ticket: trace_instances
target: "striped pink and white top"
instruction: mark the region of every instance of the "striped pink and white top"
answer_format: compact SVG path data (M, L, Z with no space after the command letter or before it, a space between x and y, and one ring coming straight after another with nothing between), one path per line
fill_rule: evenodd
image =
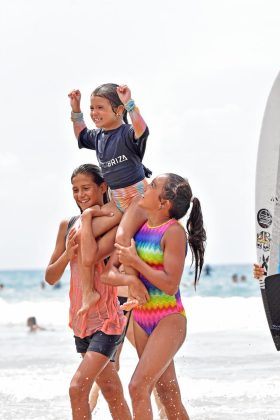
M122 334L124 328L127 320L120 308L119 302L117 296L117 288L102 283L100 279L100 275L104 269L104 263L97 264L95 268L94 286L100 295L100 299L88 312L85 316L81 315L77 317L77 311L81 308L82 302L82 283L78 274L78 268L77 257L70 262L71 275L70 280L70 288L69 295L70 299L69 322L69 326L73 329L74 335L83 338L92 334L98 330L110 335L118 335ZM77 228L79 221L74 224Z

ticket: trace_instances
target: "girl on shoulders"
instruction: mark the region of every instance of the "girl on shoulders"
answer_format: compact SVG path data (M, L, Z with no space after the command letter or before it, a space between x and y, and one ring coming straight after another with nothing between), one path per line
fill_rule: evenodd
M127 246L134 234L146 219L145 212L137 206L137 200L144 192L147 182L145 177L152 174L142 163L149 131L147 126L132 98L130 89L125 85L121 86L110 83L97 87L90 96L90 116L96 127L91 130L86 127L80 105L81 99L81 94L79 90L74 90L69 93L70 103L72 110L71 117L75 135L78 141L79 148L86 148L94 150L104 178L112 193L111 211L115 212L117 207L124 215L117 231L117 243ZM100 297L96 289L92 287L92 272L95 262L94 257L98 245L93 241L97 236L96 232L92 232L94 237L89 247L85 239L87 227L81 226L81 252L79 266L83 283L83 296L80 314L85 314L89 308L97 302ZM99 220L99 228L103 227L103 233L108 230L107 220ZM133 125L128 124L127 117L128 112ZM89 217L94 215L89 213Z

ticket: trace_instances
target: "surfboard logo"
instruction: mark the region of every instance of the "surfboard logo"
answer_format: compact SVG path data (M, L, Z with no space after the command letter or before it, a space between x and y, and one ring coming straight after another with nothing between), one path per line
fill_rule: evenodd
M263 228L268 228L272 223L272 216L269 210L264 208L262 209L260 209L257 214L257 220L259 225Z
M271 236L269 232L262 231L257 234L257 240L256 244L258 249L262 249L264 252L268 252L270 249Z
M261 267L264 268L264 273L265 277L267 275L268 267L269 256L265 257L266 256L262 255L262 262Z

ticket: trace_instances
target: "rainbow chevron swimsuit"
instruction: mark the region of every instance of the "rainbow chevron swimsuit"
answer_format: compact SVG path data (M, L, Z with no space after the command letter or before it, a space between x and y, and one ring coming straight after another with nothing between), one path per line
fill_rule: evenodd
M151 299L144 305L134 308L133 313L133 318L142 329L149 335L151 334L161 319L169 315L178 313L184 316L186 316L184 308L182 304L179 289L175 295L168 295L153 285L140 273L139 277L147 289ZM139 257L150 266L157 270L163 270L163 251L161 245L161 240L164 234L172 224L179 223L174 219L170 219L169 221L159 226L153 227L149 227L147 222L142 226L135 236L136 247Z

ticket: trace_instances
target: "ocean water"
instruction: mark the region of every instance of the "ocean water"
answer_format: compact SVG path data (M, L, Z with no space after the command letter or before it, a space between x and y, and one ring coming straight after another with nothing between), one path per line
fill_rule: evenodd
M192 420L228 420L232 419L257 420L280 420L280 414L280 369L279 355L274 346L267 324L260 296L258 283L252 279L251 266L247 265L212 266L211 275L203 274L196 292L192 284L192 275L188 269L185 270L181 287L182 296L188 319L188 337L176 356L176 366L183 400ZM68 388L72 376L81 360L76 353L71 330L67 327L68 317L68 300L69 272L64 273L59 289L47 285L42 290L41 283L44 277L43 271L33 270L24 271L0 271L0 281L4 286L0 291L0 326L1 342L0 373L0 419L5 420L64 420L71 419ZM137 362L136 351L127 341L122 352L120 373L128 403L129 399L127 386ZM93 418L104 420L111 419L105 402L101 396ZM35 333L30 333L25 323L29 316L36 316L38 324L46 329ZM154 404L154 419L159 418ZM237 282L231 281L234 274L239 278ZM240 280L242 275L247 277L245 281Z

